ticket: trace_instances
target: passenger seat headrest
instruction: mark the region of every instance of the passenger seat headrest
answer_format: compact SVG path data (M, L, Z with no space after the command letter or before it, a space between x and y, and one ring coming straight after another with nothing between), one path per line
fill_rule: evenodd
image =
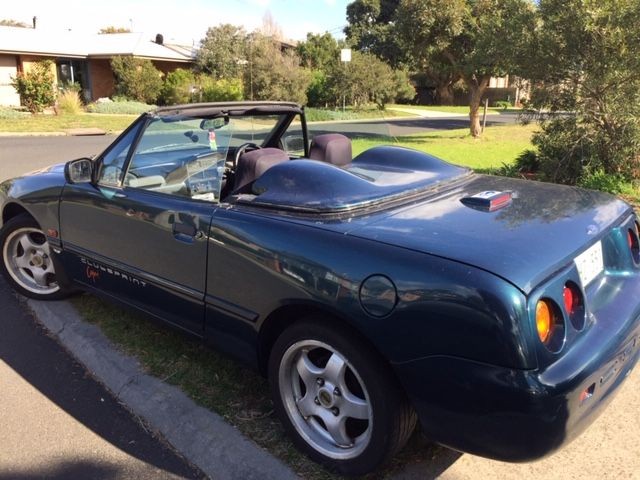
M329 163L338 166L343 166L352 162L352 146L349 138L340 134L322 134L314 137L311 144L309 158L313 160L317 160Z

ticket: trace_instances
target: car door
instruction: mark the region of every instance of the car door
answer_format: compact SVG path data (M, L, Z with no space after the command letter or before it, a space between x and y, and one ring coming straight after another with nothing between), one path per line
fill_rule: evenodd
M168 119L150 117L141 120L121 136L96 162L96 181L90 184L66 185L60 203L60 231L65 269L76 281L197 334L201 335L203 330L208 231L220 190L226 152L209 142L209 131L198 129L199 119Z

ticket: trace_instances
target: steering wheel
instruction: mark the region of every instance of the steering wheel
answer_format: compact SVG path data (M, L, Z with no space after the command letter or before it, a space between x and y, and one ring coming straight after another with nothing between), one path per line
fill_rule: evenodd
M232 170L235 172L240 157L247 149L256 150L261 148L260 146L252 142L248 142L241 145L236 149L232 167Z

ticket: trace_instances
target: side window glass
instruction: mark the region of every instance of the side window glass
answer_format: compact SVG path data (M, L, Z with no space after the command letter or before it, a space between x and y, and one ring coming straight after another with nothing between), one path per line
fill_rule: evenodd
M124 179L125 186L218 203L223 185L226 158L231 135L230 124L199 118L177 117L163 117L154 120L147 126L133 154Z
M141 126L137 126L129 131L126 135L105 154L102 159L98 180L100 184L112 186L120 186L124 173L125 164L131 145L135 139Z

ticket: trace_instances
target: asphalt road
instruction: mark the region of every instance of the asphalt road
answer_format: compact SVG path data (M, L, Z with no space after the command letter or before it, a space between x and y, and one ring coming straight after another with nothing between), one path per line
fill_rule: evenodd
M124 478L154 479L161 478L202 478L202 473L190 466L166 445L152 435L100 384L39 326L4 281L0 279L0 447L0 480L15 480L46 477L59 479L82 478L90 479Z

